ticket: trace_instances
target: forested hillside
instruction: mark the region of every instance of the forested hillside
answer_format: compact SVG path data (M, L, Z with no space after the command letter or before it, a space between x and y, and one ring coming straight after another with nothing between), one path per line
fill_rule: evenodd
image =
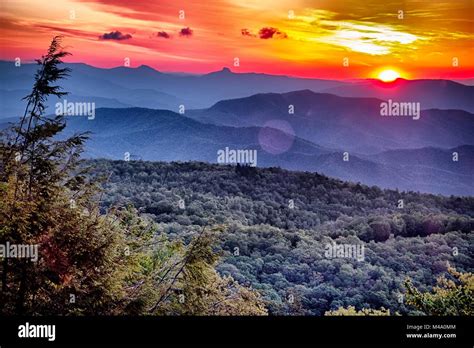
M303 314L322 315L327 311L349 306L378 309L382 307L403 314L416 314L404 303L404 282L408 277L419 290L428 291L435 285L436 279L447 271L448 262L459 271L472 272L473 259L474 198L444 197L411 192L407 193L339 181L313 173L291 172L276 168L260 169L248 167L223 166L200 163L174 163L94 160L87 163L93 167L93 175L106 177L102 206L104 210L113 206L132 204L158 224L159 229L170 237L188 240L204 225L223 224L227 227L220 235L217 245L223 257L217 268L222 275L230 275L241 284L250 285L264 294L270 314ZM327 258L324 249L333 242L340 245L364 245L365 254L363 261L352 258Z

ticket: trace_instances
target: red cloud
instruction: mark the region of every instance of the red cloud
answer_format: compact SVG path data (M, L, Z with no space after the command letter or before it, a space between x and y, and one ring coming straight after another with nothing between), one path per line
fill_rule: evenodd
M270 27L265 27L260 29L259 34L260 39L270 39L274 37L284 39L282 38L287 38L287 37L286 33L280 31L276 28Z

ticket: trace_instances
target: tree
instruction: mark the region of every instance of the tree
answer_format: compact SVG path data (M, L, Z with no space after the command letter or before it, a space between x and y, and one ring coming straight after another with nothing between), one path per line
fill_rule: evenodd
M267 311L258 292L240 285L231 276L221 277L213 267L219 258L212 248L217 234L222 232L223 226L217 226L208 232L204 227L191 243L178 263L165 275L169 280L157 302L150 309L150 313L167 314L194 315L266 315Z
M373 238L376 242L382 242L386 241L389 237L390 236L391 228L389 221L385 219L380 218L369 225L372 230L372 234Z
M461 273L456 271L453 267L449 266L448 273L453 277L452 281L444 276L438 278L437 285L433 289L432 293L424 293L419 291L412 283L410 279L406 280L405 284L407 291L406 300L408 304L428 315L449 315L458 316L462 315L471 316L474 314L474 274L470 273Z
M39 67L31 93L24 98L27 102L25 112L19 123L1 134L0 149L0 188L3 199L0 208L0 242L3 246L12 244L33 250L38 247L39 258L35 260L28 258L4 258L0 270L1 279L0 310L1 314L103 314L110 313L123 295L126 271L131 261L122 255L126 248L127 232L116 225L116 216L99 214L98 186L86 179L87 169L83 168L79 159L87 134L78 134L64 140L58 140L58 136L66 124L62 114L51 118L45 116L46 102L49 96L61 97L66 94L56 82L68 75L69 69L59 67L62 58L70 54L61 49L61 37L54 37L45 56L37 61Z
M67 76L69 69L59 67L62 58L69 54L61 49L61 37L54 37L46 55L37 61L39 66L32 92L26 97L27 103L25 113L18 124L0 134L0 246L15 245L40 250L38 259L4 257L1 266L0 313L4 315L19 314L87 314L91 315L110 314L242 314L267 313L257 292L240 286L230 279L220 277L213 268L216 258L211 247L212 240L203 231L187 247L180 241L169 241L164 233L158 233L156 225L142 218L133 207L113 207L105 214L101 213L100 202L102 196L98 181L88 174L88 169L79 159L88 134L78 134L64 140L58 140L66 124L62 114L51 118L45 117L46 101L50 95L61 97L66 94L55 82ZM176 306L170 298L175 286L194 296L185 309L173 310Z

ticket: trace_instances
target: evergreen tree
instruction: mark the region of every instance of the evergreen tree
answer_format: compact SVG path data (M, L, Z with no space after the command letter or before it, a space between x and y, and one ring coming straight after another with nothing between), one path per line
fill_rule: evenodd
M79 134L60 141L58 136L65 126L64 116L45 117L46 103L49 96L61 97L66 94L55 83L69 74L68 68L60 68L61 59L70 54L61 49L61 37L55 37L52 41L47 54L37 61L39 67L31 93L24 98L27 102L26 110L19 123L1 134L0 149L0 187L2 198L0 209L0 245L14 244L39 247L39 257L37 262L29 258L3 258L0 270L1 279L0 310L2 314L30 314L107 313L111 304L121 296L121 279L120 274L128 261L121 258L119 250L123 250L125 239L120 230L116 228L110 216L100 214L97 202L98 187L86 179L86 170L81 169L79 157L87 134Z
M212 238L202 231L187 247L180 241L171 241L162 233L158 233L156 225L140 217L134 207L112 208L105 214L100 209L101 191L98 182L79 159L88 134L78 134L60 141L61 132L66 126L64 115L45 117L46 103L49 96L61 97L66 94L55 83L68 75L69 69L58 67L69 53L62 50L60 37L54 37L46 55L37 61L39 66L32 92L25 98L27 102L25 113L18 124L0 134L0 247L9 244L39 246L39 259L3 257L0 267L0 311L1 315L24 314L89 314L208 314L225 315L266 313L259 295L251 289L244 288L228 278L221 278L213 268L217 258L211 247ZM185 291L190 300L181 306L181 302L176 303L172 295L177 289Z

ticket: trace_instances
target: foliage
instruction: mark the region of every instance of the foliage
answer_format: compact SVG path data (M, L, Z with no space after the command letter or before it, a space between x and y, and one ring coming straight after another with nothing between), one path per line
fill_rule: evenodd
M448 267L448 273L453 279L448 279L444 276L439 277L437 281L438 285L433 288L433 292L421 292L413 285L410 279L407 279L405 284L407 289L407 294L406 299L408 303L427 315L435 315L472 316L474 313L474 274L457 272L453 267Z
M349 308L345 308L341 307L336 310L332 311L325 312L325 316L390 316L390 310L385 310L387 309L382 308L379 310L364 308L358 311L352 306L347 307Z
M94 167L93 176L107 175L111 178L104 185L103 209L115 204L133 204L164 231L170 240L190 240L197 230L215 221L228 227L216 236L215 246L223 254L216 267L222 276L230 276L240 284L251 287L262 293L270 314L287 315L323 315L328 311L352 306L359 310L366 308L385 308L404 315L418 313L412 307L399 301L399 296L405 291L404 280L410 276L414 285L424 291L430 290L439 275L446 271L446 260L462 271L472 271L472 255L474 216L474 199L470 197L447 197L380 189L331 179L315 173L301 173L272 168L254 168L243 174L242 168L191 162L173 163L93 160L87 163ZM348 258L325 258L325 245L333 242L339 244L364 245L365 255L363 262ZM404 199L404 209L397 208L399 199ZM180 199L185 202L184 210L179 205ZM295 203L292 209L289 204L290 199Z
M213 237L202 227L201 232L189 236L189 245L178 239L170 240L151 220L141 217L136 209L129 205L108 207L107 211L100 208L103 194L97 184L102 178L88 176L89 168L81 163L80 156L87 134L79 134L59 141L66 120L60 115L51 118L44 115L46 98L52 95L60 97L65 94L54 82L68 75L68 70L59 68L62 58L69 54L61 50L60 37L55 37L46 55L38 60L39 68L32 91L26 98L28 106L18 125L14 125L0 136L0 245L39 246L39 259L4 257L0 266L0 314L5 315L44 315L159 314L232 315L267 314L258 292L239 285L231 277L221 277L213 268L218 256L212 249ZM187 295L188 301L176 302L173 295L178 291Z
M204 233L204 228L199 237L194 240L186 252L177 272L169 286L177 289L169 299L169 303L164 308L165 314L196 315L265 315L267 312L258 293L240 285L231 277L221 277L212 267L218 259L215 252L211 247L213 243L213 235Z

